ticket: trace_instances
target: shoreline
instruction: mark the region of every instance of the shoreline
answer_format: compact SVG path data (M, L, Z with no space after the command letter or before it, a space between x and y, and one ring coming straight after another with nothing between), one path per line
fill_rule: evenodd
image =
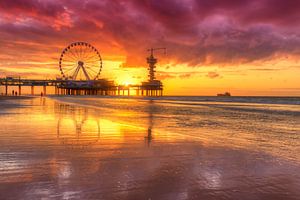
M34 96L10 96L0 95L0 100L9 100L24 99L31 99L36 97Z
M20 100L27 100L35 98L36 97L28 96L0 96L0 108L1 110L5 110L17 108L23 107L24 105L25 104L21 103L23 101L17 101ZM0 114L2 114L1 112Z

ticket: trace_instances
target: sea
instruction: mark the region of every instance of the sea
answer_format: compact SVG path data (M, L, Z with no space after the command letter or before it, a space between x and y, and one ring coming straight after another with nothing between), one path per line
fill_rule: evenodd
M1 126L0 135L0 199L112 199L300 199L300 97L222 97L188 96L142 97L80 96L49 96L29 99L3 101L0 113Z

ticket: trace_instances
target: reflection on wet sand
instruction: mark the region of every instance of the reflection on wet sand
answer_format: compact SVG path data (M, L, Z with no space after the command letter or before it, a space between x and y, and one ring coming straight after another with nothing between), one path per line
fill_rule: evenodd
M0 199L40 199L44 198L63 199L186 199L297 199L300 194L300 166L296 163L292 163L265 153L244 149L204 145L201 141L197 141L178 136L175 132L165 131L159 124L168 124L163 119L157 120L159 108L156 102L152 101L139 102L145 111L141 116L137 112L119 109L117 114L113 111L84 107L46 99L37 99L30 101L22 101L27 107L10 110L8 114L0 116L3 127L0 132ZM128 116L136 116L136 121L130 120Z
M153 141L152 129L154 125L153 122L154 124L153 119L153 114L154 104L153 100L149 100L148 105L148 116L149 114L148 120L149 118L148 123L147 136L145 136L145 141L147 142L148 146L150 146L152 139Z
M75 105L60 104L55 102L54 104L55 112L57 116L58 120L57 125L57 137L62 143L68 146L74 146L78 147L80 146L85 147L97 143L100 138L100 126L99 119L95 118L88 118L88 109L86 108L76 109Z

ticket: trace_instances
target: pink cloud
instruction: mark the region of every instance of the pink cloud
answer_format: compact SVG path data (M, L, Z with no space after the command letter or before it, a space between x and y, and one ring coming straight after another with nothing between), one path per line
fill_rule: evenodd
M42 1L34 0L17 0L13 1L0 1L0 42L3 47L0 51L1 55L22 57L22 59L34 59L38 56L46 56L39 59L45 61L50 54L54 60L55 54L59 54L62 48L72 42L77 40L90 42L96 46L104 56L119 54L126 55L127 59L124 67L137 66L145 66L146 49L150 47L168 47L168 57L161 56L163 63L167 63L171 60L177 63L184 63L190 66L197 66L214 64L230 65L270 58L278 53L287 54L298 54L300 50L300 32L298 28L300 2L295 0L280 1L262 0L149 0L142 1L138 0L91 0L87 1L79 0L70 1L64 0L46 0Z
M208 72L206 76L212 79L220 77L220 75L216 72Z

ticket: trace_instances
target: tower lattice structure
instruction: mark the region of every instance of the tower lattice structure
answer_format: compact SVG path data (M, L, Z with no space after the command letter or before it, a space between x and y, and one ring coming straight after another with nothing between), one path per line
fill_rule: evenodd
M149 73L148 78L149 76L149 82L151 82L155 80L155 75L156 69L155 71L157 61L156 57L155 59L152 52L151 54L147 59L147 63L149 64L148 69Z

